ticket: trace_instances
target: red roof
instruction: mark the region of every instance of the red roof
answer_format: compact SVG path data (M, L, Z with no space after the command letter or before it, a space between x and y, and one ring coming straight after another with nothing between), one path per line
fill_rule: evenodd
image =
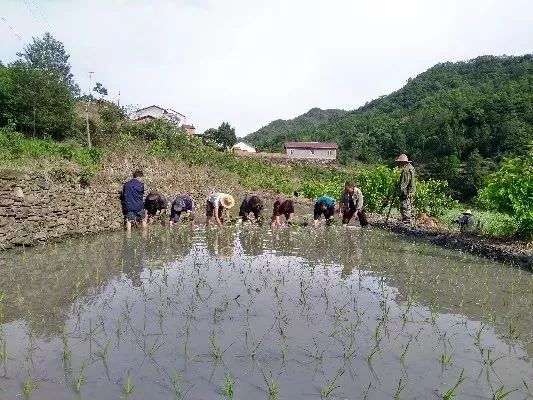
M306 149L337 149L338 145L334 142L286 142L284 145L285 148Z
M194 125L183 124L183 126L182 124L183 128L188 129L195 129Z

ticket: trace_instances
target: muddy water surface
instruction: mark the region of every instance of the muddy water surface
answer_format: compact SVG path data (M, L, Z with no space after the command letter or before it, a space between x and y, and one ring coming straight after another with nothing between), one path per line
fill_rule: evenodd
M227 228L222 231L185 228L175 230L153 229L143 235L137 231L130 237L117 233L0 254L0 399L27 398L45 400L74 399L225 399L224 381L230 381L236 399L321 399L439 399L454 386L457 399L492 399L508 392L507 399L533 399L533 274L519 269L402 238L379 230L305 229Z

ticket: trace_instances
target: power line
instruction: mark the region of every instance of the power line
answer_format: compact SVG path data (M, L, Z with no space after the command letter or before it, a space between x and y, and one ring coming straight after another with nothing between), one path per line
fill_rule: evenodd
M4 17L0 17L0 18L9 28L12 32L18 39L19 41L23 39L22 38L10 24Z

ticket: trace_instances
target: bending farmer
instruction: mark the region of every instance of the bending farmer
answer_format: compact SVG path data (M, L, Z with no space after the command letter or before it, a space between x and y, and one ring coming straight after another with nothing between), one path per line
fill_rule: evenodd
M281 226L281 216L284 215L287 222L291 221L294 216L294 203L291 199L287 199L280 196L274 203L272 220L271 227Z
M223 193L213 193L207 198L206 205L206 226L210 225L211 220L214 216L216 222L218 226L222 226L222 221L221 217L225 212L234 207L235 203L234 199L231 195Z
M243 200L240 207L239 214L242 218L242 223L249 221L253 223L259 223L260 221L262 212L264 207L264 203L263 198L255 194L247 194ZM253 218L250 217L250 214L253 214Z
M359 221L361 226L366 226L368 223L366 213L363 207L364 206L363 199L363 195L360 189L355 186L354 182L349 181L345 183L345 186L340 195L339 208L339 216L343 226L347 226L352 218L356 216Z
M169 225L172 226L180 221L182 214L185 214L182 220L184 223L186 218L189 221L194 221L193 205L193 201L191 197L187 194L181 194L176 198L172 204L170 216Z
M324 217L327 225L329 225L331 217L333 217L335 210L334 211L335 205L335 201L330 197L326 196L322 196L317 198L315 203L314 210L314 223L315 227L318 226L319 220L322 214Z

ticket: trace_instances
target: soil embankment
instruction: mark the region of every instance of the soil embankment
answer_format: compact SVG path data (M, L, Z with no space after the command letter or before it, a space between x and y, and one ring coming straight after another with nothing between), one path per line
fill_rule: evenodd
M439 228L430 228L423 225L408 226L396 221L389 221L387 224L382 217L376 217L372 225L395 233L412 237L422 240L431 242L439 246L472 253L484 257L513 264L529 270L533 272L533 243L521 242L501 239L489 238L477 235L467 235Z

